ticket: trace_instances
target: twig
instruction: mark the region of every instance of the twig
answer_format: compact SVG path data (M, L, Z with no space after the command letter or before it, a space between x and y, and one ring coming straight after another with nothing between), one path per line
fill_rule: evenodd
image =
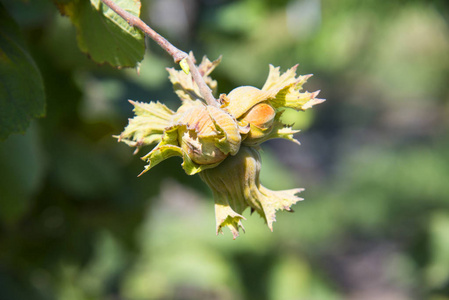
M176 64L185 59L189 66L193 79L198 86L201 94L208 105L219 106L218 102L212 94L211 90L204 80L197 67L187 53L178 49L162 36L155 31L139 18L129 13L120 7L112 0L100 0L106 5L124 19L128 24L141 30L152 39L171 56L172 56Z

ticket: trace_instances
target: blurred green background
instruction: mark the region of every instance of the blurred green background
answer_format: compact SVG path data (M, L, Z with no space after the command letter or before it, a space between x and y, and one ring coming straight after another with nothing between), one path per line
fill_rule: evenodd
M75 30L68 19L61 16L50 0L2 1L25 34L30 50L44 77L47 99L47 116L34 122L25 135L12 135L0 145L0 300L45 299L75 300L82 299L186 299L324 300L345 299L364 300L449 299L449 5L447 1L406 0L264 0L229 1L221 0L155 0L143 2L142 18L182 50L194 50L198 60L205 54L212 60L223 54L223 61L212 75L217 80L220 94L242 85L263 86L270 63L285 70L299 62L298 74L315 74L304 87L309 91L322 90L320 96L328 101L305 113L287 112L284 120L302 131L297 137L302 146L278 139L263 144L262 182L270 189L305 187L304 201L294 206L295 213L278 212L273 234L258 216L246 212L245 233L234 241L227 229L223 236L216 236L212 194L197 176L187 176L180 167L181 159L169 159L138 179L144 164L126 144L120 144L111 136L121 132L133 110L127 99L142 101L160 100L173 109L180 105L168 80L165 68L174 66L172 60L150 40L139 76L134 69L119 70L94 64L77 47Z

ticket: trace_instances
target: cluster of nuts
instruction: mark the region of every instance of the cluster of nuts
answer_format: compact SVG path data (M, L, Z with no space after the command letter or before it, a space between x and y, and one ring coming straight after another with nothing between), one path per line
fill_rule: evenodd
M145 103L133 102L135 115L118 139L137 149L147 145L158 143L149 153L141 158L147 162L144 173L162 161L173 156L181 156L183 160L182 166L187 174L192 175L198 173L204 182L212 189L215 202L216 225L217 235L225 225L231 230L234 238L238 236L239 228L243 228L241 221L243 211L248 207L253 211L257 211L272 230L276 210L290 210L291 205L302 199L295 195L303 189L296 189L281 191L271 191L259 183L259 175L261 163L258 147L264 141L275 138L284 138L299 143L292 137L297 131L282 123L280 118L284 108L291 108L298 111L305 110L325 100L316 98L318 92L311 93L302 91L302 86L311 75L296 76L296 66L281 74L279 68L271 66L267 81L261 89L249 85L236 88L226 95L220 95L220 107L206 105L190 75L173 69L168 69L175 91L183 103L176 112L157 102ZM198 67L205 81L214 92L217 84L209 75L221 60L212 61L204 58Z

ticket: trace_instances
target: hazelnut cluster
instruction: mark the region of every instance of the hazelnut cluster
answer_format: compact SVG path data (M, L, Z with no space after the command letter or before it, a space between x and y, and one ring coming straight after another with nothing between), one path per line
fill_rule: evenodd
M168 69L170 79L178 96L183 103L175 112L159 102L142 103L131 101L134 106L135 117L129 120L128 125L118 138L118 140L136 148L136 152L143 146L157 144L149 153L141 158L148 163L141 175L168 157L179 156L183 158L182 167L188 175L198 174L213 192L215 203L216 227L217 235L225 225L230 229L235 239L239 234L239 229L244 230L241 220L245 219L241 213L250 206L251 212L255 211L264 219L271 230L276 210L290 210L291 205L302 199L296 195L303 189L276 191L269 190L260 184L259 177L261 162L259 151L259 145L268 139L283 138L300 144L292 135L298 131L281 122L281 115L285 108L303 111L325 100L316 98L319 91L311 93L302 90L303 85L311 75L297 76L295 66L281 74L280 68L270 65L269 75L262 89L250 86L241 86L219 97L220 107L207 105L201 96L198 87L192 79L191 75L180 70ZM220 59L212 62L204 57L198 68L208 86L215 92L218 84L209 75L219 63Z

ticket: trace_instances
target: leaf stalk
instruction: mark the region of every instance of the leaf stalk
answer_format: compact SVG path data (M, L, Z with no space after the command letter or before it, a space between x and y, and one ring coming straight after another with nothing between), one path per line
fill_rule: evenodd
M179 63L181 60L185 59L189 66L192 77L196 84L198 85L201 95L208 105L219 107L219 103L213 95L211 90L204 80L196 65L188 54L172 45L169 41L155 31L139 18L126 11L119 6L112 0L101 0L103 3L115 12L126 21L129 25L139 29L142 31L153 40L173 58L175 63Z

